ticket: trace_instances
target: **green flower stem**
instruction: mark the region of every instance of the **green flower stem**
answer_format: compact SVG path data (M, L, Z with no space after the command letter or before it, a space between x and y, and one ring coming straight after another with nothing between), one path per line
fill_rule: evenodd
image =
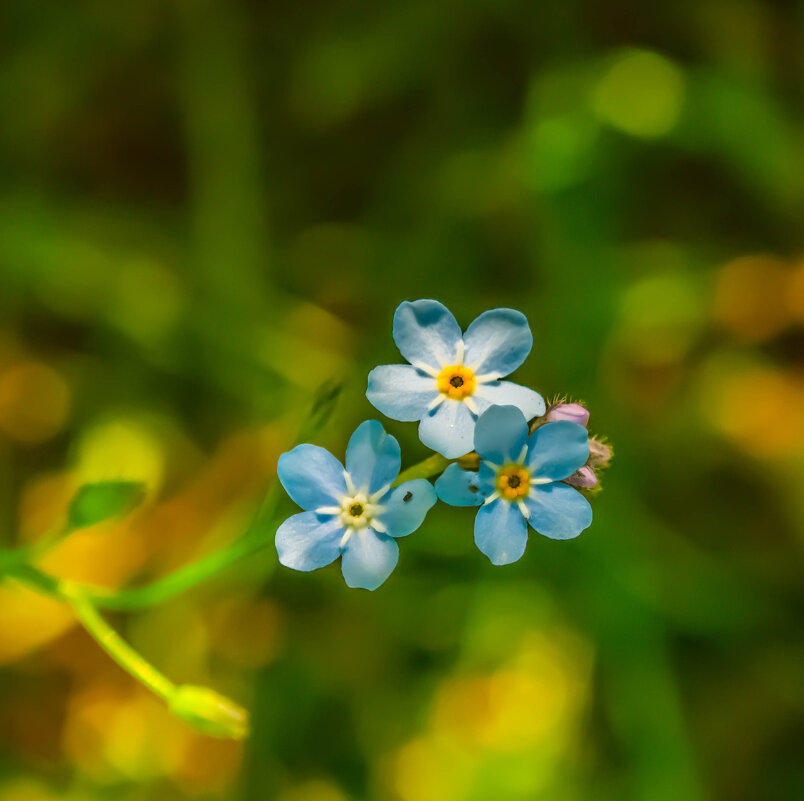
M62 598L61 581L31 565L23 563L13 562L4 566L4 574L46 594Z
M84 599L95 606L121 611L132 611L152 606L168 600L215 576L231 565L273 544L273 534L282 519L276 515L281 497L278 481L268 493L261 509L242 537L229 545L145 586L114 590L92 585L64 582L17 558L11 558L19 552L7 552L5 562L0 558L0 574L6 573L40 591L56 597L65 597L64 587L69 586L74 591L80 591ZM439 454L434 454L400 473L393 486L418 478L429 478L441 472L450 464L449 460Z
M60 593L69 602L85 629L118 665L160 697L169 703L177 687L149 663L117 634L102 617L95 606L86 596L82 588L69 582L60 582Z
M451 461L439 454L435 453L429 457L401 472L392 485L394 487L411 480L422 478L428 478L444 471Z
M248 733L248 712L224 696L206 687L187 685L177 686L148 662L113 630L86 596L81 586L64 581L59 584L62 597L69 602L85 629L108 655L123 669L168 704L170 711L194 728L210 736L242 740Z
M276 512L281 497L276 484L268 492L261 508L241 538L227 546L145 586L115 590L87 584L70 583L72 587L80 587L85 597L97 606L123 611L131 611L159 604L211 578L233 563L266 547L272 540L270 535L278 524ZM15 557L21 550L0 554L0 572L5 573L49 595L63 597L62 581Z
M114 590L88 584L71 583L71 587L80 587L84 597L97 606L120 611L132 611L159 604L213 577L232 564L247 556L262 550L270 541L270 537L260 536L254 531L228 546L147 585L120 590ZM63 582L31 565L14 566L8 571L10 575L45 593L58 597L64 596Z
M278 480L268 492L261 508L240 539L146 586L126 589L119 591L91 588L90 593L94 603L101 606L122 611L130 611L159 604L213 577L231 565L246 557L258 552L273 543L273 534L281 521L276 514L281 498Z
M180 569L148 585L116 591L99 588L91 588L90 593L94 603L107 608L123 611L131 611L159 604L213 577L234 563L265 548L272 541L268 537L246 536L226 547Z
M173 712L195 728L212 736L240 739L246 735L248 728L248 714L236 704L206 688L187 686L178 687L155 668L127 643L105 620L98 610L98 606L128 611L146 607L162 602L216 575L235 562L260 550L274 541L268 532L274 532L282 517L277 515L281 494L278 480L270 489L261 508L243 536L235 542L148 585L116 591L56 578L31 565L27 559L47 548L0 550L0 577L5 574L39 591L69 603L84 628L119 666L165 701ZM413 479L430 477L443 471L451 462L437 453L400 473L394 486ZM58 535L47 539L43 545L50 545L59 539Z

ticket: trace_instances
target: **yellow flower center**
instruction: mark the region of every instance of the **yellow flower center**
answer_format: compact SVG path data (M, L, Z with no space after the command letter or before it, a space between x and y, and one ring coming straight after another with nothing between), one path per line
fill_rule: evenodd
M476 387L476 382L474 374L472 370L461 365L444 366L437 378L437 386L439 391L448 398L457 400L461 400L472 395Z
M502 468L497 475L497 490L501 497L511 500L518 500L528 495L530 490L530 475L528 471L520 465L510 465Z
M351 528L363 528L371 523L372 514L376 511L376 507L371 505L364 493L359 492L353 496L344 497L341 501L340 519L345 526Z

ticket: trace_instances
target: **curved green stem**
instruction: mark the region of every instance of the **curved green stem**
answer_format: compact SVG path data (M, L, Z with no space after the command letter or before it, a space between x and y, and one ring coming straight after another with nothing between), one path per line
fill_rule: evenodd
M69 602L85 629L118 665L157 695L169 702L174 694L176 686L148 662L136 651L122 639L118 633L106 622L81 588L68 582L60 582L60 593Z
M144 586L118 590L87 584L69 583L74 589L79 587L85 598L97 606L120 611L131 611L159 604L213 577L227 567L245 557L262 550L270 540L264 536L261 527L252 527L247 534L239 540L164 577ZM11 566L8 572L13 577L51 595L62 596L64 582L29 564Z
M411 480L421 478L427 478L444 471L451 461L439 454L435 453L431 456L401 472L392 485L394 487Z
M60 589L63 599L69 602L85 629L108 655L124 670L167 703L171 712L198 730L211 736L235 739L241 739L248 734L248 712L229 699L206 687L189 685L177 686L148 662L122 638L105 620L80 586L67 582L61 582Z
M94 588L90 591L94 603L107 608L125 611L130 611L159 604L211 578L232 564L263 549L268 544L265 539L252 536L243 538L226 547L145 586L126 589L119 591Z
M4 573L33 588L69 603L85 629L120 667L168 703L172 712L199 730L211 735L239 739L245 736L248 728L246 711L226 698L206 688L185 685L178 687L149 663L108 624L98 610L98 606L129 611L160 603L212 577L233 563L266 547L273 539L266 533L275 529L281 493L277 481L267 494L261 508L241 539L146 586L115 591L55 578L29 563L28 558L44 549L21 548L15 551L0 551L0 578ZM438 454L434 454L399 474L394 486L413 479L430 477L444 470L451 461ZM58 535L47 539L47 544L57 541Z
M259 512L240 539L211 554L145 586L116 590L86 584L68 583L73 589L80 589L84 598L95 606L122 611L131 611L159 604L213 577L232 564L265 548L273 541L270 535L279 523L275 513L281 499L278 482L271 487ZM10 552L5 561L0 560L0 573L4 572L48 594L58 597L63 596L65 583L19 558L10 558L18 552ZM438 453L431 456L401 472L393 486L418 478L428 478L442 472L451 462Z
M235 562L264 548L271 540L268 533L275 529L275 514L280 498L276 484L268 492L261 508L240 539L145 586L117 590L86 584L71 583L72 588L80 587L85 597L97 606L122 611L132 611L161 603L207 580ZM61 581L19 558L14 558L20 551L12 551L0 556L6 556L5 562L0 558L0 573L6 573L48 594L58 597L63 595Z

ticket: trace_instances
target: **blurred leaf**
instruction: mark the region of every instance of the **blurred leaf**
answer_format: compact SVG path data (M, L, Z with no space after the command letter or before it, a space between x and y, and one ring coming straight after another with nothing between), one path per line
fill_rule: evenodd
M141 482L123 481L84 484L78 491L71 502L68 514L68 529L76 529L88 527L112 518L124 515L142 502L145 494L144 486Z
M343 386L342 382L330 380L320 386L314 397L307 415L301 426L298 437L299 442L308 441L311 437L325 428L335 411Z

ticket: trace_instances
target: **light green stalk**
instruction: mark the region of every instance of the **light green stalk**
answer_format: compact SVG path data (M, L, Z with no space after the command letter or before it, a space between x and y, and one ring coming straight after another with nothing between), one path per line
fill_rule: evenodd
M169 702L176 689L175 685L148 662L136 651L122 639L118 633L106 622L92 602L88 599L82 588L70 582L59 582L59 589L63 598L69 602L85 629L118 665L160 697Z
M246 711L228 699L207 688L176 685L153 666L121 637L106 621L100 613L98 607L129 611L154 605L167 600L213 577L231 565L273 543L272 535L279 523L277 512L281 496L278 481L268 493L260 511L239 540L146 586L115 590L59 579L39 569L27 560L45 550L43 546L13 551L0 551L0 578L5 574L40 592L53 596L69 604L85 629L119 666L165 701L173 712L194 727L212 736L240 739L248 732L248 716ZM399 474L394 486L413 479L431 477L443 471L451 462L439 454L434 454ZM60 537L52 537L47 541L54 544Z

